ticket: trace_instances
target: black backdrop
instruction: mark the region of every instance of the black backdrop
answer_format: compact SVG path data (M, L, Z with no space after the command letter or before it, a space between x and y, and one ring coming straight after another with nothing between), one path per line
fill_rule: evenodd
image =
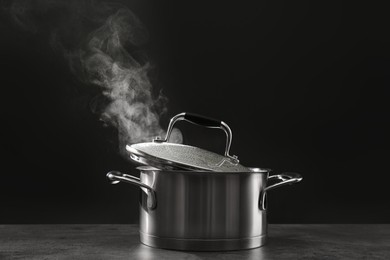
M389 133L390 19L385 7L373 2L315 1L134 1L123 2L144 22L150 33L150 42L145 48L155 67L152 79L155 89L162 89L169 99L167 115L160 120L165 128L170 117L182 111L189 111L221 119L230 125L234 134L232 150L245 165L272 168L275 172L294 171L304 175L304 182L269 192L268 214L270 223L390 223L390 198L388 189ZM45 30L32 33L21 29L4 10L0 19L1 109L1 136L0 223L136 223L138 219L138 188L126 184L110 185L104 176L107 171L116 169L138 174L132 165L118 154L115 130L103 127L88 106L93 94L74 77L64 59L51 48ZM220 152L224 145L224 135L222 131L203 129L180 122L186 142ZM50 17L40 24L50 24Z

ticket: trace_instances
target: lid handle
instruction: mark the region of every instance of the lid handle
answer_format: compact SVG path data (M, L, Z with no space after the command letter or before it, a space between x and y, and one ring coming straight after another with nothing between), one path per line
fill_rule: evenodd
M192 113L184 112L172 117L169 123L166 135L164 139L161 139L159 136L152 141L159 142L168 142L169 139L174 126L176 122L184 120L191 123L209 128L218 128L222 129L225 133L227 138L226 141L226 146L224 156L229 158L235 165L239 163L238 157L234 155L230 155L230 149L232 141L232 132L229 126L225 122L211 118Z
M183 114L183 119L194 124L210 128L220 128L222 123L222 121L196 114L187 112Z

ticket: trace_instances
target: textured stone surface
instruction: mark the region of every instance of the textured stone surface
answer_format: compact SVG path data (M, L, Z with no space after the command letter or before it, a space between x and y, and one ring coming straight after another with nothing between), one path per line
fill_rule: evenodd
M370 224L364 225L338 224L340 225L269 225L269 239L267 244L260 248L250 250L223 252L185 252L164 250L147 247L139 243L137 225L0 225L0 259L215 259L347 259L390 259L390 225L374 225Z

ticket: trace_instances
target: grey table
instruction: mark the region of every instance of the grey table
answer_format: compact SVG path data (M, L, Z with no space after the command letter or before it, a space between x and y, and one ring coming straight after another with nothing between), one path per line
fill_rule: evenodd
M183 252L151 248L138 243L138 225L0 225L0 259L214 259L342 259L390 259L390 225L340 225L269 225L269 239L266 245L258 249L224 252Z

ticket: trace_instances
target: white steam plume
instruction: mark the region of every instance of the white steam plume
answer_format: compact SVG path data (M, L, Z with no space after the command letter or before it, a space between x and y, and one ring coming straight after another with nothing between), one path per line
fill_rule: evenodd
M147 36L143 27L139 20L129 10L121 9L114 14L108 17L104 25L90 34L87 48L80 52L81 64L91 81L102 88L104 94L111 101L105 109L102 115L102 119L111 123L116 126L119 132L120 143L123 149L125 143L134 143L146 141L150 141L154 136L160 136L165 134L159 124L159 116L166 111L166 98L160 94L156 99L152 94L152 86L147 75L149 64L141 64L135 59L130 54L124 47L127 44L138 45L144 42ZM156 107L160 107L160 111L156 112ZM176 139L180 136L176 135Z
M156 98L153 92L153 87L147 75L151 65L147 62L140 62L130 53L129 49L142 45L148 38L147 32L137 17L128 9L122 6L109 4L102 1L62 1L56 0L24 1L20 0L13 2L9 9L14 20L24 29L36 32L42 27L41 20L46 14L48 18L53 19L53 15L47 15L48 11L63 15L58 20L54 21L50 29L50 41L54 48L62 51L69 60L73 72L89 83L99 87L107 100L104 107L101 111L101 119L105 122L113 125L118 129L120 150L123 152L125 144L149 141L156 136L161 136L165 134L159 123L160 116L166 112L167 98L160 93ZM172 133L171 142L182 142L181 132L177 130ZM85 29L85 18L97 26L94 30ZM33 20L37 17L41 17L37 21ZM69 33L69 28L74 29Z

